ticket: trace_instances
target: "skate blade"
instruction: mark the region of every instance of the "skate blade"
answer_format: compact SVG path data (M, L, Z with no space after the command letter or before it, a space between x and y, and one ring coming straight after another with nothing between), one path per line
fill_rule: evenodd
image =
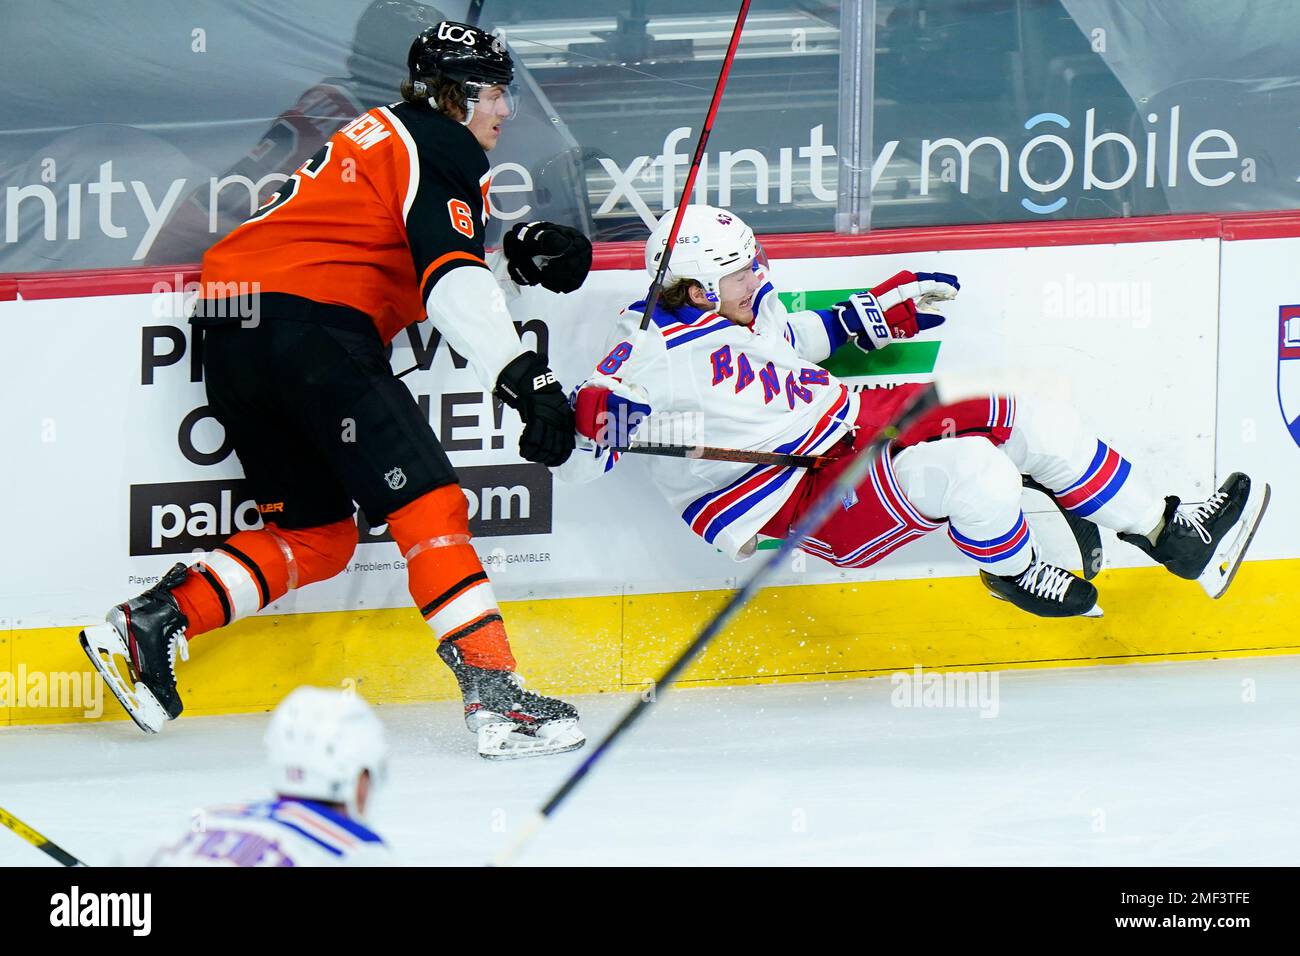
M1253 484L1245 507L1235 529L1223 540L1208 564L1197 580L1210 598L1217 599L1224 594L1233 581L1257 530L1271 498L1271 486L1264 482L1261 488Z
M1099 618L1105 615L1099 604L1095 604L1090 610L1079 614L1056 618L1052 617L1042 616L1047 620L1058 619L1064 620L1068 617L1076 617L1080 616L1084 617ZM1014 605L1009 599L993 591L989 590L987 594L997 600ZM1023 612L1032 614L1032 612Z
M585 734L578 728L576 720L557 720L546 722L538 727L535 734L527 734L517 729L517 725L509 722L497 722L484 725L478 729L478 752L482 758L492 760L507 760L564 753L581 748L586 742Z
M118 668L114 658L120 656L124 661L130 658L124 641L115 627L107 623L90 626L81 631L79 637L80 645L106 685L139 728L147 734L157 734L168 720L166 712L149 689L139 682L129 685Z

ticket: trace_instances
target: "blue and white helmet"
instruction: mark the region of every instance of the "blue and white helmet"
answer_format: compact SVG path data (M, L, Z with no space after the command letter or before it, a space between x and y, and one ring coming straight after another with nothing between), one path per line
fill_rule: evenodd
M700 283L710 301L718 302L718 282L723 277L753 264L756 260L765 261L761 248L751 228L737 215L724 209L693 203L686 208L664 282L666 287L681 279L691 279ZM665 212L646 244L646 269L652 276L657 272L677 212L675 208Z

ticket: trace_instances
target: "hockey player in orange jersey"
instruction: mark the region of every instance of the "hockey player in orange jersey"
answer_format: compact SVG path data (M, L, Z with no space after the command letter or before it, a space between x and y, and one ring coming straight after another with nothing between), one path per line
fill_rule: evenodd
M572 705L523 690L492 587L470 540L467 503L446 454L410 392L393 374L383 348L403 327L427 316L488 388L519 413L524 424L519 451L530 462L562 464L574 449L574 417L545 357L524 349L504 303L518 285L539 284L558 293L578 289L591 265L591 245L580 232L550 223L519 224L505 236L502 253L484 253L490 151L513 112L513 63L502 42L473 26L445 21L418 34L411 47L401 103L368 111L338 130L260 209L205 254L193 324L202 329L205 381L210 405L229 435L266 520L264 528L239 532L189 568L178 563L154 588L108 612L108 623L83 630L80 643L138 726L153 733L183 711L175 680L176 656L187 659L190 639L260 610L292 589L332 577L345 569L357 543L354 500L373 523L386 523L408 566L409 587L464 695L466 720L484 757L503 758L574 750L585 742ZM114 657L126 659L130 680L122 678Z
M151 246L145 262L162 265L197 262L212 243L242 223L255 207L269 200L279 184L315 154L335 132L359 114L392 101L394 91L406 73L402 50L412 34L445 19L436 8L413 0L373 0L357 21L343 75L326 77L306 89L289 108L278 114L253 145L220 175L198 181L193 190L179 203Z

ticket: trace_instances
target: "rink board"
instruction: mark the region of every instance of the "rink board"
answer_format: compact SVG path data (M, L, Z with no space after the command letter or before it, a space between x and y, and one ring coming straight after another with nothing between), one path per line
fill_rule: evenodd
M1300 571L1300 561L1247 562L1227 596L1211 602L1195 584L1175 579L1159 568L1105 570L1097 579L1106 613L1102 619L1047 620L1031 617L989 597L974 577L774 588L761 593L685 674L686 683L740 684L885 675L914 668L974 670L1072 666L1300 653L1300 634L1293 625L1297 606L1288 585ZM255 617L194 641L189 662L179 665L180 689L188 714L215 714L268 710L297 685L351 686L370 699L386 703L457 698L452 675L435 655L433 637L413 609L377 610ZM531 688L559 693L644 692L725 598L725 591L504 603L517 658ZM9 673L60 673L89 671L72 627L16 631L0 636L0 653L10 661ZM85 720L84 708L44 706L0 708L0 723L59 723ZM112 698L104 702L102 719L124 719Z
M967 248L936 252L943 239L893 237L906 252L777 260L772 272L783 290L812 298L904 268L956 271L964 282L960 301L927 349L888 349L905 367L868 369L861 383L938 378L949 396L994 389L1066 399L1085 410L1104 436L1145 468L1154 486L1199 501L1237 468L1273 483L1273 503L1242 574L1225 599L1211 603L1194 584L1173 579L1105 532L1107 568L1098 579L1105 619L1037 620L991 600L944 536L918 541L873 568L843 572L819 561L793 562L687 674L688 681L739 683L887 674L901 669L1038 667L1300 652L1295 630L1300 518L1300 374L1300 343L1300 239L1224 219L1220 231L1145 241L1044 246ZM216 422L195 417L204 400L186 329L170 293L146 294L129 283L85 297L0 301L0 353L25 357L6 373L19 401L0 422L0 444L9 455L0 498L9 547L0 552L0 724L82 720L82 706L54 706L35 691L89 670L75 640L77 629L191 552L145 522L149 506L195 508L211 487L238 479L238 462L211 454L223 441ZM644 461L623 460L618 473L592 485L532 484L516 472L514 416L495 424L480 384L440 345L429 367L407 379L426 406L479 510L498 509L475 540L500 596L522 671L532 687L567 692L642 690L751 569L701 545L653 490ZM292 594L225 633L198 638L179 674L190 714L265 710L299 683L353 684L376 701L443 699L456 695L451 677L433 653L433 636L409 605L404 572L381 528L364 536L347 574ZM515 307L526 336L545 337L562 380L580 379L605 335L591 315L610 315L644 279L628 269L605 269L558 305L531 292ZM1078 567L1064 524L1033 495L1024 502L1044 549L1057 563ZM237 524L239 499L212 493L220 525ZM498 494L513 482L533 492L531 513ZM393 366L406 368L416 352L399 338Z
M220 425L208 415L195 340L185 320L182 276L159 282L160 292L0 302L0 353L24 358L7 372L7 387L22 398L0 422L0 445L18 466L3 475L3 526L13 546L0 550L0 619L19 629L88 623L168 570L260 519ZM1153 485L1195 499L1207 497L1215 484L1214 428L1219 242L1209 237L1150 242L779 259L772 264L773 282L797 304L816 304L904 268L955 271L963 287L946 323L922 341L897 343L851 380L867 386L936 379L946 399L998 392L1060 400L1078 407L1105 438L1142 469ZM400 371L422 359L430 368L404 377L442 440L468 497L475 543L501 600L721 590L751 572L701 541L653 486L652 468L682 468L682 462L625 455L612 473L586 485L566 484L518 458L519 417L511 410L497 414L472 369L460 364L424 323L420 350L400 333L391 362ZM527 344L543 346L562 382L582 381L600 358L619 309L645 292L643 273L605 268L570 297L529 290L511 309ZM410 603L404 566L382 527L365 530L345 574L286 595L266 609L271 614L407 607ZM779 572L778 585L968 575L968 561L948 542L937 538L907 547L878 567L844 572L820 561ZM1030 521L1042 514L1048 549L1069 541L1042 497L1026 495ZM1120 547L1110 560L1134 567L1144 562L1138 551ZM1178 370L1152 388L1141 384L1160 366Z

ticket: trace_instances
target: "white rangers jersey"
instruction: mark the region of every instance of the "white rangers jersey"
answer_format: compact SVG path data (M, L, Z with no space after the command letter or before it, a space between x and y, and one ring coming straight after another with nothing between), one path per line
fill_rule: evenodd
M639 301L622 311L596 373L645 389L653 412L636 430L635 441L807 454L823 453L849 434L858 413L858 396L819 366L846 337L831 310L788 312L768 281L763 283L754 299L754 324L744 327L714 312L686 306L670 313L659 306L645 334L638 330L646 303ZM649 465L655 483L694 532L736 560L753 554L756 534L793 494L801 469L696 459L654 458ZM562 481L586 482L614 468L619 454L579 436L577 450L555 473Z
M203 811L199 831L189 833L173 845L159 850L148 864L154 867L291 867L314 866L393 866L392 853L379 836L359 822L327 806L313 801L284 798L250 804L216 807Z

